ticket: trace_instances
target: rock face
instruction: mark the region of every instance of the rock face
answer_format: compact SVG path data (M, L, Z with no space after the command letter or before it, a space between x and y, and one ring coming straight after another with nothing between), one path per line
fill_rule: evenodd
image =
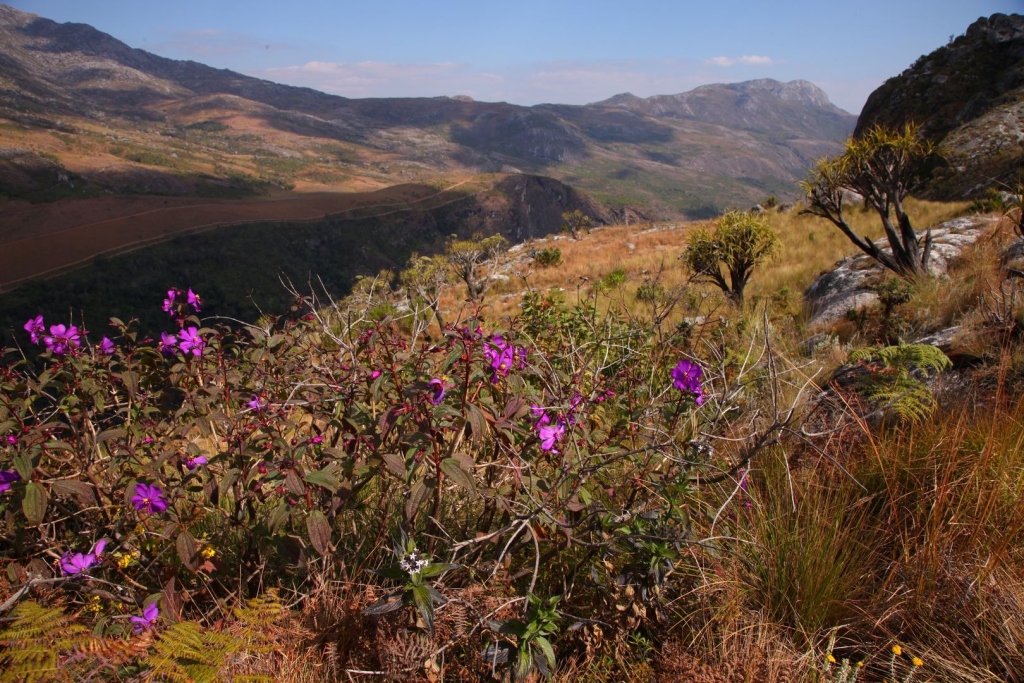
M928 139L943 146L950 166L935 170L928 193L939 198L961 198L975 195L988 186L1012 182L1017 171L1024 166L1024 15L995 14L974 22L962 36L920 58L900 75L890 79L871 94L858 120L855 136L877 124L898 127L908 122L917 122Z
M847 315L850 310L858 310L878 303L878 295L873 288L891 274L875 260L863 253L858 253L841 259L833 269L819 276L805 292L804 299L810 313L809 328L820 328L833 324ZM929 266L933 275L940 277L945 275L951 262L960 255L964 248L973 243L994 225L996 219L980 217L967 217L950 220L932 229L933 251ZM889 252L886 239L876 241L875 245ZM919 239L923 239L925 232L918 232Z

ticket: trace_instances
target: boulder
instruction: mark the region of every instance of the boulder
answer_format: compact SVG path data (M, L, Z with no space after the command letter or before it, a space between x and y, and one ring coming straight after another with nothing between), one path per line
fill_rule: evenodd
M804 299L810 314L809 325L812 329L829 326L846 316L850 310L857 310L874 305L879 299L874 287L890 276L890 272L875 260L863 253L848 256L841 260L830 270L820 275L804 293ZM950 263L960 255L965 247L973 243L995 225L997 218L970 216L947 221L932 229L933 253L929 265L929 270L933 276L942 277L946 275ZM874 243L888 253L888 242L884 238ZM918 231L919 239L923 240L925 232Z

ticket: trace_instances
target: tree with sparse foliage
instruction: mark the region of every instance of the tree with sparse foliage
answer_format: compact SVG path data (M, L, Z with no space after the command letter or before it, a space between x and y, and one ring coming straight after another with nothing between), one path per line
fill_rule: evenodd
M443 257L420 256L413 254L409 261L408 267L400 273L399 280L406 289L410 304L414 309L418 308L417 304L422 304L430 309L440 329L444 330L444 322L439 307L439 303L444 287L448 284L450 273L447 260Z
M706 226L696 229L682 257L692 273L694 281L711 283L720 288L727 297L738 306L743 306L744 291L755 268L778 252L779 239L763 216L736 211L721 216L712 226Z
M478 267L489 261L493 267L496 263L495 258L509 247L504 237L500 235L484 238L477 234L469 240L451 240L446 249L446 257L458 276L465 282L469 298L475 302L480 301L490 283L490 272L482 275L478 273Z
M579 240L580 232L585 230L588 234L593 225L592 219L579 209L569 212L565 212L561 215L563 220L562 231L569 231L574 240Z
M918 238L904 207L913 180L925 161L936 153L933 145L921 137L917 125L907 125L900 132L880 125L870 129L861 138L848 140L843 155L819 161L803 184L810 205L804 212L827 219L837 227L859 248L887 268L902 276L922 276L926 274L932 250L931 230L927 230L923 239ZM876 246L869 238L857 235L846 219L843 208L851 192L860 195L865 203L879 215L888 241L889 251Z

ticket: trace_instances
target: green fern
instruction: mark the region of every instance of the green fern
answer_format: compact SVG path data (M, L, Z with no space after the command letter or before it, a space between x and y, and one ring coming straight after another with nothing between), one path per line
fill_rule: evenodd
M886 370L872 373L866 383L867 397L900 417L911 422L919 422L928 416L934 406L934 398L929 388L919 376L927 377L931 374L936 374L952 366L950 359L937 347L926 344L903 344L894 346L866 348L851 351L849 361L880 362Z
M238 681L272 681L273 677L248 674L229 674L228 671L242 655L266 653L274 650L268 630L284 615L284 607L277 598L276 591L270 590L268 594L251 600L245 606L234 609L236 621L228 633L203 628L195 622L180 622L171 626L157 637L154 652L145 660L149 680L210 682L227 680Z
M69 656L79 651L89 651L88 644L92 637L89 631L83 625L75 624L60 608L45 608L30 600L19 605L10 615L15 619L0 635L0 681L15 681L22 682L76 680L75 670L84 663L80 656L75 662L69 660Z

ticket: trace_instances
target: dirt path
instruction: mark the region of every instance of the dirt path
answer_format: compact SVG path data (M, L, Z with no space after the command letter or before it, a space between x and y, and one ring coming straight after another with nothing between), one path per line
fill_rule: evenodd
M391 215L442 197L474 179L466 178L442 190L424 195L422 186L397 186L373 192L311 194L276 200L249 201L227 200L151 208L136 203L137 211L125 215L83 222L57 230L51 222L39 233L0 242L0 291L10 290L19 283L34 277L56 274L87 263L98 255L114 255L167 240L179 235L199 232L229 225L284 221L314 221L332 214L344 219L344 213L359 212L353 219ZM460 195L442 202L439 206L465 198ZM375 209L392 209L379 214Z

